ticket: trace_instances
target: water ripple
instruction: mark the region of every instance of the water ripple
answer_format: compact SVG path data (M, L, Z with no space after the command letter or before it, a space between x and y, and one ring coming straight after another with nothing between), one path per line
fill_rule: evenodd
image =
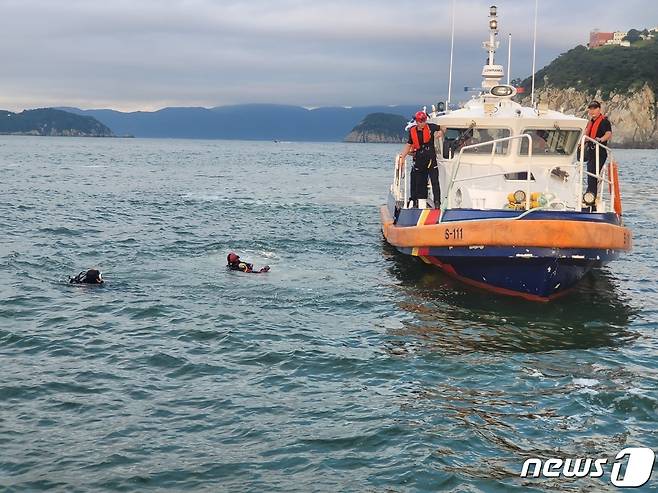
M385 145L236 143L211 141L0 138L3 183L0 196L0 358L4 377L0 385L0 489L4 491L333 491L612 491L612 486L601 479L520 479L521 464L527 457L611 457L627 445L658 448L655 431L658 412L658 292L656 247L658 216L651 206L656 188L645 183L656 162L656 151L622 151L625 219L634 231L634 253L587 277L573 294L546 306L498 297L464 286L401 255L382 242L377 208L388 185L390 158L399 148ZM229 249L273 270L268 275L254 276L225 271L224 262ZM67 276L97 265L108 280L103 287L69 286ZM644 490L658 488L654 478ZM238 169L246 179L234 180Z

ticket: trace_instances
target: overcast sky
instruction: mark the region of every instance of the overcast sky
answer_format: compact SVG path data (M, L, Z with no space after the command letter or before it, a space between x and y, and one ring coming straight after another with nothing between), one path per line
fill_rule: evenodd
M47 106L105 107L123 110L153 110L168 106L214 106L239 103L275 103L307 106L393 104L429 104L446 96L448 81L451 0L412 1L402 0L247 0L0 0L0 108L14 110ZM530 75L534 1L508 0L495 1L457 0L454 86L453 101L464 97L463 85L478 85L485 56L480 44L487 36L488 5L498 4L501 45L498 61L506 65L508 31L513 35L512 78ZM611 30L658 26L658 2L654 0L541 0L537 56L539 68L573 46L586 43L590 29Z

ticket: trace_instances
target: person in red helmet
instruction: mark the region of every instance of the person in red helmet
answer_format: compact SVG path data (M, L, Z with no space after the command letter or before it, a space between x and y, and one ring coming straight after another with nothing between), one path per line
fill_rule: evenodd
M398 166L403 166L407 155L412 154L414 163L411 173L411 195L410 199L413 207L424 208L427 200L427 186L428 176L431 181L435 208L440 208L440 191L436 152L434 143L435 137L442 138L443 132L440 126L432 123L427 123L428 116L424 111L420 111L415 114L415 124L409 130L408 140L399 158Z
M240 271L248 273L265 273L269 271L270 267L266 265L256 272L254 269L253 264L241 261L239 256L233 252L230 252L227 256L227 267L231 270Z

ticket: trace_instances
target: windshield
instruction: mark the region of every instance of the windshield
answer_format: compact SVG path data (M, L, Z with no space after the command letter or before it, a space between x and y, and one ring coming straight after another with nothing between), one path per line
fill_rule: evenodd
M553 128L549 129L525 129L523 133L532 136L532 149L533 155L570 155L574 150L578 142L580 134L580 130L563 130ZM520 149L520 155L528 155L528 139L522 139Z
M509 129L503 128L488 128L469 127L465 128L447 128L445 132L444 157L449 158L454 157L463 147L486 142L496 139L509 137L511 133ZM492 145L488 145L464 150L464 153L475 154L490 154L492 151ZM507 154L509 146L509 141L496 143L495 154Z

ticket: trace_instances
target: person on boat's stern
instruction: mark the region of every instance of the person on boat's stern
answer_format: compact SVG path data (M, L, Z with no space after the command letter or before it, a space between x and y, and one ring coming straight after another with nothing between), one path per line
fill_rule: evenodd
M612 131L611 124L606 116L601 113L601 104L597 101L592 101L588 106L589 121L585 131L586 135L591 138L604 145L608 146L612 135ZM588 172L596 175L597 171L596 166L596 145L588 140L585 149L585 158ZM598 181L597 177L588 175L587 182L587 191L596 195L598 185ZM607 150L601 147L599 150L599 174L607 158Z
M410 199L413 207L426 208L428 176L431 181L435 208L440 207L440 192L436 152L434 142L435 134L441 137L443 133L439 125L427 123L427 114L423 111L418 111L415 116L416 124L409 129L408 141L400 155L398 166L403 166L407 155L412 154L414 163L411 173L411 195Z

